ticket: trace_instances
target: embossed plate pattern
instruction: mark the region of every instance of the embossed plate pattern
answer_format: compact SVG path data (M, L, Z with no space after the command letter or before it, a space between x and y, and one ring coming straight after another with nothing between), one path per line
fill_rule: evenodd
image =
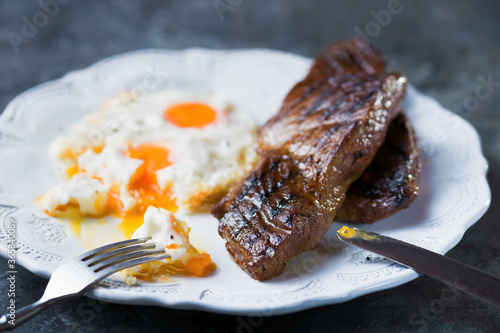
M67 223L47 216L33 207L33 199L58 182L47 148L53 138L69 130L70 125L97 107L104 100L123 90L134 90L140 95L171 87L200 91L214 91L230 98L236 106L250 112L260 124L277 111L287 91L306 74L312 60L295 55L269 50L214 51L199 49L190 49L183 51L149 50L132 52L104 60L88 68L70 73L60 79L37 86L16 97L7 107L0 120L0 251L5 257L9 220L14 219L17 225L18 263L40 276L47 277L66 258L86 250ZM110 302L155 305L187 309L199 309L223 313L276 315L327 304L343 302L368 293L400 285L417 277L416 272L367 252L344 245L337 240L335 232L343 223L335 223L317 248L293 259L283 275L265 283L252 280L231 261L217 232L217 221L209 215L185 216L192 229L193 238L212 256L219 267L212 276L205 278L175 277L173 283L151 283L129 288L118 275L105 280L90 296ZM410 87L405 104L405 110L415 126L424 155L423 176L420 195L409 208L366 229L404 240L440 253L445 253L460 241L464 232L484 214L490 202L490 193L485 177L487 165L481 151L478 135L469 123L441 107L438 103ZM105 235L94 235L102 241L114 241Z

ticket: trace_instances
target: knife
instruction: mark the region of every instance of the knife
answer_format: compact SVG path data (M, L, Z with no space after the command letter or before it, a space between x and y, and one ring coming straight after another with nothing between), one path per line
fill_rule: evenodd
M495 306L500 308L500 278L474 267L458 261L402 241L372 232L367 232L357 228L350 228L345 226L337 231L337 235L339 239L348 243L381 255L432 277L453 287L463 291Z

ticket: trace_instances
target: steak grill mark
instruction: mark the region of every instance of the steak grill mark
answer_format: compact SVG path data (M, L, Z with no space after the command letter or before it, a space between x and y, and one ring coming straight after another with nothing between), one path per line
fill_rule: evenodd
M406 92L406 79L399 73L385 74L382 55L362 41L356 40L351 42L341 42L328 47L315 61L307 78L295 86L287 96L279 113L268 121L259 131L259 149L261 160L251 173L229 192L213 210L213 214L219 218L219 233L226 241L226 248L239 266L255 279L262 280L271 278L281 273L289 260L294 256L317 245L332 222L352 182L360 176L367 167L384 141L389 126L397 112Z

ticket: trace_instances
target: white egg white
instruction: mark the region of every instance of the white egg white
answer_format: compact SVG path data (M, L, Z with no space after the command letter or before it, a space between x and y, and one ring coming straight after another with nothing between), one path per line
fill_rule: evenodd
M134 232L131 238L133 239L138 238L151 237L153 238L146 243L155 243L155 249L160 250L164 250L166 254L170 254L170 260L174 261L184 255L190 245L188 237L189 233L189 229L185 223L185 222L179 219L171 212L161 208L150 206L145 212L143 225Z
M67 167L77 167L85 172L88 177L98 177L102 182L88 181L85 186L95 186L95 190L118 185L121 189L120 198L126 210L135 206L137 200L128 194L126 189L130 179L142 162L123 154L130 147L146 143L165 147L169 152L168 159L172 164L156 172L158 184L162 189L170 189L180 210L187 212L193 209L190 199L201 193L209 193L234 183L250 170L256 159L256 124L245 112L235 109L223 98L216 94L199 94L183 91L169 90L138 97L131 93L124 93L108 101L98 110L90 114L74 126L70 134L55 140L50 147L51 153ZM170 105L194 102L204 103L212 107L217 113L215 122L202 128L182 128L168 122L163 114ZM70 180L68 184L57 187L43 197L44 207L54 207L64 201L61 197L76 198ZM88 191L88 201L94 199L95 195ZM84 202L81 196L86 192L82 191L77 202ZM101 147L102 151L96 152L90 148ZM73 152L70 157L68 151Z

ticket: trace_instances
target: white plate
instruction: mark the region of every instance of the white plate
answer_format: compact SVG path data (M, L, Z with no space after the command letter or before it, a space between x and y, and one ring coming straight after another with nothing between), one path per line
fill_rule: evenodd
M0 118L0 249L3 256L7 256L7 225L10 218L17 220L17 262L36 274L47 278L64 259L84 251L81 240L76 238L67 223L48 217L33 206L33 199L58 182L47 149L49 142L84 115L92 111L105 99L121 91L133 89L144 94L171 87L200 91L215 91L231 98L235 104L253 114L260 124L277 111L285 95L295 83L304 77L311 63L310 59L277 51L261 50L218 51L197 49L182 51L150 50L133 52L109 58L88 68L70 73L62 78L33 88L14 98ZM146 284L130 288L121 281L108 279L89 296L111 302L156 305L186 309L199 309L223 313L276 315L327 304L343 302L368 293L397 286L416 278L416 272L367 252L341 243L335 236L335 231L344 224L335 222L317 249L303 254L292 261L283 275L267 282L258 282L252 279L232 262L217 231L217 221L209 215L186 216L196 243L210 254L219 267L212 276L205 278L175 277L172 284ZM364 228L413 243L439 253L445 253L458 243L465 231L485 213L490 201L490 192L485 177L487 165L481 151L478 135L469 123L441 107L438 103L410 87L404 108L414 124L424 155L423 176L420 195L410 207L385 220ZM98 243L113 240L110 233L100 232L106 235L84 236Z

